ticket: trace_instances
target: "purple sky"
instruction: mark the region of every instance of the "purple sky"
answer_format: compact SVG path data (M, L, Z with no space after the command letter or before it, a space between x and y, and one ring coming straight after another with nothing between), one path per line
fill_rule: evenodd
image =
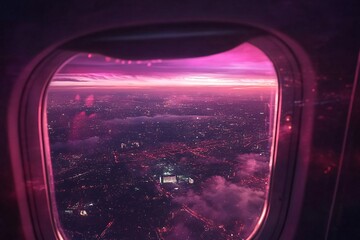
M156 60L134 61L115 59L99 55L91 54L81 54L77 55L67 62L55 75L50 86L55 87L108 87L126 88L149 87L194 87L198 86L251 87L277 87L277 77L272 63L262 51L251 45L246 43L226 52L204 57L172 60Z

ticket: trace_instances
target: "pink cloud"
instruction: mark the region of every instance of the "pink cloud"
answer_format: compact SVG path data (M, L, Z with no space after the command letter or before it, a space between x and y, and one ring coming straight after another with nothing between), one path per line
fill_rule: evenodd
M262 51L248 43L245 43L229 51L209 56L185 59L130 61L121 61L117 59L104 58L103 56L93 55L89 59L86 54L81 54L74 58L67 64L55 75L51 86L104 87L109 87L116 86L120 87L149 86L165 86L169 87L174 86L260 86L275 87L277 84L277 77L272 63Z
M223 225L227 231L238 233L242 237L246 237L251 233L261 214L265 199L265 192L242 186L239 184L232 183L220 176L215 176L210 178L202 184L202 191L199 193L189 190L185 196L179 196L174 199L175 202L186 205L199 214L212 221L217 225Z

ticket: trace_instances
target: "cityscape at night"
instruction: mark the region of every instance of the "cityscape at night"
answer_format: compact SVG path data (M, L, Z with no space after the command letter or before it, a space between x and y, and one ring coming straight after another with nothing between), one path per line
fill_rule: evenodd
M56 75L47 95L47 124L50 146L54 194L58 221L65 236L70 239L236 239L246 239L255 229L261 218L269 190L272 138L277 90L275 81L265 80L263 75L252 87L245 82L234 84L235 76L227 77L224 84L213 81L214 75L206 74L206 80L210 80L209 86L202 83L203 75L197 75L196 80L169 86L165 79L154 85L151 79L164 79L167 74L164 70L152 75L144 71L141 77L122 72L114 73L107 69L107 75L96 72L88 75L75 71L74 64ZM103 87L93 87L100 76L107 81L120 73L128 75L122 84L112 88L103 83ZM149 62L137 62L149 71ZM174 72L173 68L167 65L168 72ZM163 64L167 63L158 61L151 64ZM141 84L136 84L136 79L140 79ZM116 62L106 58L105 62ZM87 55L88 60L95 57Z
M353 240L360 239L360 64L359 1L205 1L94 0L82 1L24 1L4 0L1 5L0 98L0 240Z

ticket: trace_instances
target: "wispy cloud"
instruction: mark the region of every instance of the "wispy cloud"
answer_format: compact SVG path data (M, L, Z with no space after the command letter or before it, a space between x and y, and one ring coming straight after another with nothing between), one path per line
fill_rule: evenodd
M276 74L272 63L265 54L255 47L246 43L226 52L209 56L196 58L169 60L127 61L96 55L89 56L81 54L73 59L61 69L54 77L51 86L101 87L118 87L157 86L255 86L275 87L277 84Z

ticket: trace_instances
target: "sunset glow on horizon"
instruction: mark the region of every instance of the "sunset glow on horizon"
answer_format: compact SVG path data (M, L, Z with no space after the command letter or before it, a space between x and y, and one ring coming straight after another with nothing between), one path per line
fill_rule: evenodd
M169 87L219 87L264 88L277 86L277 76L273 65L269 58L260 50L250 44L246 43L235 48L225 52L209 56L193 58L168 60L143 60L139 61L115 59L99 55L91 54L79 54L74 57L61 68L53 77L50 87L61 88L124 88Z
M274 66L264 53L250 44L242 44L234 49L210 56L184 59L125 60L89 53L79 54L70 59L54 76L47 93L45 126L48 130L51 161L51 170L54 174L54 200L59 214L58 222L71 239L115 238L121 236L127 239L248 239L262 222L267 211L270 181L272 171L279 90ZM286 132L291 131L289 121Z

